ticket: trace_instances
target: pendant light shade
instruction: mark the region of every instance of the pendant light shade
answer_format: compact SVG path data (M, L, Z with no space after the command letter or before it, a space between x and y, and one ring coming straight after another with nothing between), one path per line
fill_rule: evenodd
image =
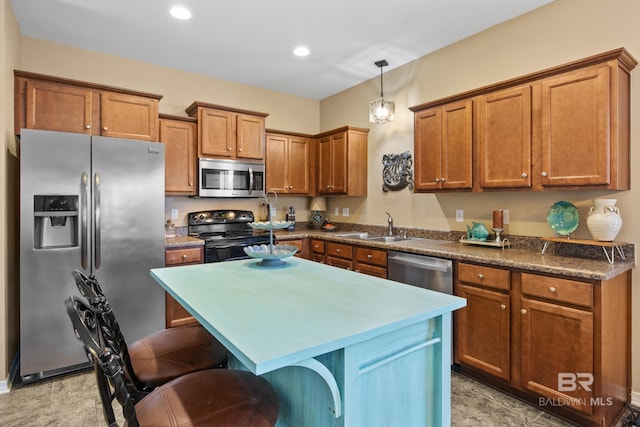
M389 65L386 60L375 61L375 65L380 68L380 85L381 89L379 98L369 103L369 119L371 123L375 123L382 124L392 122L395 118L395 103L384 99L383 90L383 67Z

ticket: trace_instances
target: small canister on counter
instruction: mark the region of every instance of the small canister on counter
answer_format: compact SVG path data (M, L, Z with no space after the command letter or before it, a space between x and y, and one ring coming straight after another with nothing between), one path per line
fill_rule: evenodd
M286 221L290 221L291 225L287 228L287 231L295 231L295 207L290 205L289 209L289 213L286 214Z

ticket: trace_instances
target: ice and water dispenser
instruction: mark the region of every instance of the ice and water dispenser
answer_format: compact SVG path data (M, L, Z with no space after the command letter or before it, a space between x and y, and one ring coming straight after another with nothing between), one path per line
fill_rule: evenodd
M78 220L79 216L78 205L78 196L74 195L34 195L34 248L39 249L73 247L78 246Z

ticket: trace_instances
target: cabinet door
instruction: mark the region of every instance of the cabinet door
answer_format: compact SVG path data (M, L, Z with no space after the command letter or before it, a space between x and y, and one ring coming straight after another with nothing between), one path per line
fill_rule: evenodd
M266 139L266 163L265 167L266 173L266 185L267 191L274 191L278 193L287 193L287 173L286 169L287 161L287 150L288 138L280 135L268 135Z
M158 141L158 100L140 96L111 92L101 92L100 99L100 134L101 136L152 141Z
M236 157L241 158L258 159L260 160L264 159L265 131L265 118L246 114L237 114L236 123Z
M441 108L435 108L420 112L415 115L414 143L415 161L414 185L416 190L431 191L440 189L440 178L442 177L441 166Z
M473 159L472 146L472 100L466 100L443 106L442 120L441 185L443 189L470 189L472 185L472 163Z
M198 151L198 157L231 157L235 156L235 134L234 113L226 111L202 108L198 110L198 126L199 130Z
M574 408L591 414L590 400L592 395L594 369L593 356L593 314L590 312L539 301L523 298L521 302L521 375L522 387L543 396L565 402ZM567 381L559 382L560 375ZM586 381L584 387L578 381Z
M194 174L195 176L195 138L196 124L177 120L162 119L160 122L160 140L165 146L165 193L175 195L195 195Z
M610 162L609 119L611 94L610 89L610 70L608 65L601 65L570 72L554 78L543 80L541 84L541 110L542 114L541 127L541 181L543 186L555 186L608 184L610 180L609 167Z
M458 288L458 295L467 299L467 306L456 312L457 325L456 330L456 361L463 363L508 381L510 380L511 337L510 330L510 299L508 294L460 284Z
M26 81L26 128L33 129L92 134L92 91L89 89L56 83L40 81Z
M307 194L310 190L309 174L310 170L310 139L301 137L290 137L288 142L287 159L287 174L288 192L296 194Z
M478 98L478 131L479 171L480 187L485 188L514 188L531 187L531 89L529 85L484 95Z
M185 308L172 297L165 292L165 306L166 328L176 327L190 325L195 325L199 323ZM196 247L188 247L169 249L165 250L165 262L166 266L173 266L203 263L204 246L198 246Z

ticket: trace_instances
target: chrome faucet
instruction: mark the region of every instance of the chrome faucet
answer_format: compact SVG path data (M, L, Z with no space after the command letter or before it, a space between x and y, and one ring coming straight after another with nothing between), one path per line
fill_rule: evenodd
M385 212L388 217L387 222L388 220L388 230L387 232L388 236L393 236L393 219L391 215L387 212Z

